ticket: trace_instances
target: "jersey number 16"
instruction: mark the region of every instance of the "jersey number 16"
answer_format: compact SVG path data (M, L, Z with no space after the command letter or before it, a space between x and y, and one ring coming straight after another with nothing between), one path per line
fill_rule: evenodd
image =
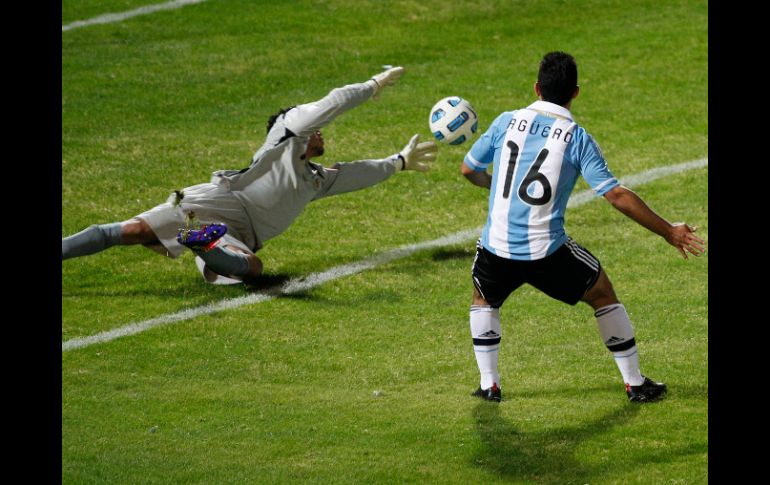
M518 190L518 195L521 200L528 204L538 206L547 204L551 200L552 194L552 188L547 178L544 174L539 172L549 153L548 149L544 148L539 152L535 161L520 184ZM510 196L510 191L515 170L516 161L519 153L519 147L514 141L510 140L506 143L510 151L510 156L504 183L503 198L507 200ZM527 189L533 182L537 182L541 184L544 193L538 197L533 197L528 194Z

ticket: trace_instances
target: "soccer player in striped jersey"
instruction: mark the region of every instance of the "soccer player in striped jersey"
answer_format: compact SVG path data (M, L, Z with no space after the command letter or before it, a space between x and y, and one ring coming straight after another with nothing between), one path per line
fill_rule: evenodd
M205 280L215 284L231 284L256 281L263 271L263 263L254 253L268 240L284 232L310 202L321 198L367 188L387 179L396 172L404 170L427 171L436 157L437 147L434 141L418 143L419 136L415 134L401 152L382 159L370 159L335 164L328 168L312 160L324 155L324 140L320 130L338 116L380 94L383 88L394 85L404 72L403 67L392 67L361 83L350 84L333 90L321 100L282 109L268 119L266 141L254 154L248 167L240 170L222 170L213 173L211 181L173 192L166 202L126 221L109 224L95 224L76 234L62 239L62 260L92 254L116 245L140 244L174 259L188 247L196 254L196 263Z
M474 288L470 316L470 326L481 383L472 396L499 402L502 396L498 363L501 332L499 309L510 294L526 282L551 297L571 305L584 301L593 308L601 337L614 357L623 379L628 399L634 402L654 402L665 395L667 386L641 374L634 331L626 309L618 299L609 278L597 258L567 235L564 228L564 215L569 197L579 176L583 177L597 195L602 196L621 212L647 229L661 236L687 259L688 253L698 256L704 252L704 241L693 234L696 229L684 223L670 223L657 214L636 194L620 184L610 171L597 143L574 119L570 111L572 101L579 93L577 66L573 56L563 52L550 52L542 58L534 90L539 99L525 108L501 113L467 153L461 166L461 172L471 183L490 190L488 216L479 241L472 270ZM492 164L493 174L487 171Z

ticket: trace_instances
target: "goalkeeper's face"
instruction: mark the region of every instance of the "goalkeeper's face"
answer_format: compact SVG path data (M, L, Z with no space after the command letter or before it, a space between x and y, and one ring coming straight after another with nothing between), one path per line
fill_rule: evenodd
M307 147L306 154L307 159L308 158L318 157L324 154L324 141L320 130L315 132L310 136Z

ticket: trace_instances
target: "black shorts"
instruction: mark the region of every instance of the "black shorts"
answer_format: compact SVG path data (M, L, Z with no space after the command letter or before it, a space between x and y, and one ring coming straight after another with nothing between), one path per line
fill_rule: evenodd
M598 279L601 269L600 262L587 250L569 238L566 242L552 254L542 259L528 261L507 259L495 255L484 248L477 241L477 250L472 269L473 283L484 299L494 308L499 308L511 293L523 284L528 283L553 298L571 305L577 304Z

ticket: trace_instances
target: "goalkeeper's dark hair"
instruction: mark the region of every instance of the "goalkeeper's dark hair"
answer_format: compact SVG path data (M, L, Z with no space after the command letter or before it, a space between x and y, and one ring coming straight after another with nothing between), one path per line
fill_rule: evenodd
M542 99L562 106L567 104L571 100L577 86L578 73L575 59L571 55L561 51L554 51L546 54L541 60L538 75L538 81Z
M286 113L290 110L294 108L296 105L280 109L278 112L270 116L267 123L267 132L268 134L275 123L278 118Z

